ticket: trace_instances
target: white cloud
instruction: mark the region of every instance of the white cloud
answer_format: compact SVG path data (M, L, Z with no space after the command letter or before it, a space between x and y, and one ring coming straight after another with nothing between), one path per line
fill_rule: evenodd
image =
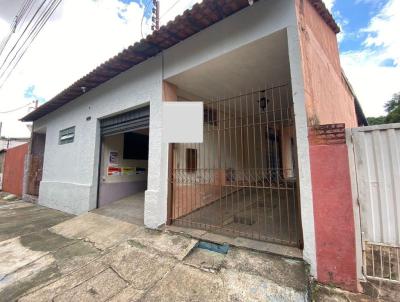
M368 27L362 30L368 34L361 50L345 52L341 56L343 67L356 91L364 110L367 116L376 116L384 114L383 104L395 93L400 91L400 40L398 37L398 30L400 27L400 1L394 0L390 0L377 15L372 18ZM389 61L395 64L382 64Z
M35 85L35 94L48 100L103 62L113 56L126 47L141 39L141 31L140 26L143 14L143 7L136 3L125 4L117 0L64 0L54 16L49 21L40 33L6 83L0 90L0 113L29 103L29 99L24 98L24 91L30 86ZM27 136L26 125L17 121L27 113L27 107L12 113L0 114L0 119L3 123L3 135L12 136ZM162 25L199 1L191 0L181 0L171 9L165 13L174 2L168 0L168 5L161 5ZM144 33L150 33L150 20L144 19ZM8 30L9 25L0 18L0 32L4 26ZM118 16L119 12L122 18Z
M323 0L323 1L328 9L332 12L333 7L336 0Z

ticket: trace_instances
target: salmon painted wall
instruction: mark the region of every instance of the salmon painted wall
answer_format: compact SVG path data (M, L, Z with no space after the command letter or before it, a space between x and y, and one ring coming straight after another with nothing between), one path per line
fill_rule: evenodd
M348 88L342 75L336 34L325 22L308 0L296 0L296 6L298 19L301 53L303 70L306 108L309 126L323 124L346 123L346 128L357 127L357 120L354 105L354 97Z
M4 162L3 183L3 191L14 194L18 196L22 196L23 185L24 167L25 156L26 156L28 152L29 144L28 143L12 148L8 149L6 153Z

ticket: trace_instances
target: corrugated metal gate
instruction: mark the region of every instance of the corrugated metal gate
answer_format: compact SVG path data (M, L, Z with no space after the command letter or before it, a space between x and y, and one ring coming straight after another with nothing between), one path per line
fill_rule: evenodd
M354 157L359 209L360 213L363 248L364 273L370 278L390 280L396 282L400 282L400 124L390 124L388 125L374 126L351 129L352 141L352 148Z
M3 180L3 185L2 187L3 191L14 194L18 196L22 196L23 185L24 167L25 158L28 152L29 144L25 142L25 144L14 147L7 150L5 157L4 163Z
M103 135L111 135L119 133L149 128L150 110L150 106L146 106L127 112L121 113L121 114L103 119L100 121L101 133Z
M297 246L301 244L301 234L297 193L294 121L291 93L288 84L245 93L234 97L204 102L204 141L200 144L174 144L172 150L172 170L170 174L171 192L171 206L168 217L174 224L203 229L234 236L239 236Z

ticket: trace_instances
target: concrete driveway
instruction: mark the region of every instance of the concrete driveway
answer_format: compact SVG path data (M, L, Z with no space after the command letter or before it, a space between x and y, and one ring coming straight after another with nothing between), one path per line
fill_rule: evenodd
M13 202L0 201L0 301L181 301L306 301L313 295L308 292L306 267L302 261L231 247L227 254L221 254L197 247L198 240L185 236L167 232L147 230L142 226L97 213L88 213L75 217L53 210L19 201ZM344 294L342 298L327 301L348 301L348 295ZM326 301L323 297L319 297L315 300Z

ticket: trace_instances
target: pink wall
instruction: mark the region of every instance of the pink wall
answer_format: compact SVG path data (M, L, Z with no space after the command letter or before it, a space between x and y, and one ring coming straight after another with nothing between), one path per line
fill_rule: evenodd
M346 144L337 144L333 145L314 145L310 147L311 166L314 212L316 239L317 253L317 278L319 282L335 285L351 291L357 291L356 255L355 244L355 236L352 197L347 148Z
M317 280L322 283L333 284L348 290L357 291L355 235L352 197L347 148L345 141L344 128L357 127L357 119L355 109L354 98L342 75L336 34L326 23L308 0L296 0L305 95L305 103L309 129L310 159L313 197L317 260ZM328 135L318 135L321 130ZM339 123L343 125L326 125Z
M23 184L24 169L24 165L25 157L28 152L29 143L24 144L7 150L5 157L4 165L3 180L3 191L14 194L18 196L22 196Z
M306 110L310 126L321 124L345 123L347 128L357 126L357 120L354 105L354 98L345 81L342 76L336 35L332 29L327 25L308 0L297 0L297 8L302 62L303 68Z

